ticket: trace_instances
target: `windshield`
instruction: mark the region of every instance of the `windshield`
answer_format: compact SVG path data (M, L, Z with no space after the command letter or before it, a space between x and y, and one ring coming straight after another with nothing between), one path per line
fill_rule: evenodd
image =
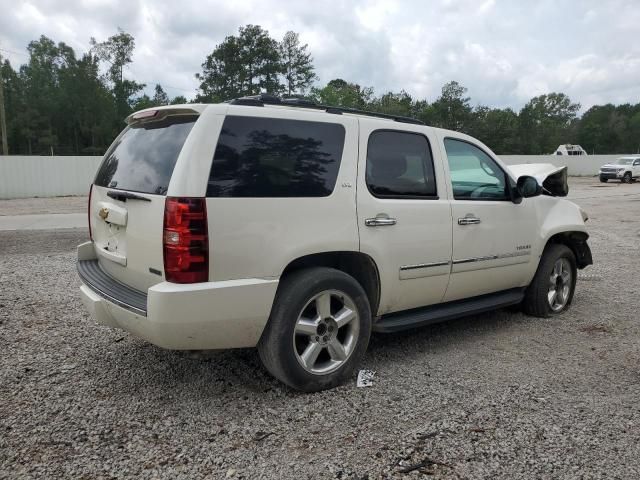
M159 121L147 122L127 127L123 133L106 154L95 179L95 184L99 186L145 193L165 195L178 157L188 135L198 116L169 116Z
M630 165L633 163L634 159L620 158L621 159L617 159L615 162L616 165Z

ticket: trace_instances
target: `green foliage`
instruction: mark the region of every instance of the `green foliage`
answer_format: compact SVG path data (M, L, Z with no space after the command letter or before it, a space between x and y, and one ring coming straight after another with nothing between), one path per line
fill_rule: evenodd
M170 99L160 84L156 84L154 91L154 96L152 100L154 106L162 106L170 104Z
M4 93L9 149L10 154L102 154L124 126L123 121L133 110L152 106L169 104L170 100L160 85L156 85L155 93L152 99L145 95L138 98L132 97L143 86L134 81L123 79L122 71L131 60L134 44L133 37L121 31L101 44L92 40L92 50L78 58L72 48L43 36L28 45L29 60L16 71L9 62L0 60ZM100 75L101 62L108 64L106 77ZM182 96L177 103L186 103L186 99Z
M580 108L579 104L572 103L569 97L562 93L552 93L532 98L522 109L519 116L521 147L522 152L526 154L545 153L551 153L561 144L570 143L567 137L571 124L576 117Z
M173 98L170 102L171 105L185 104L189 102L188 101L186 98L186 97L180 95Z
M631 153L640 151L640 105L594 105L579 118L580 106L563 93L550 93L532 98L519 112L472 104L465 87L455 81L445 84L439 97L432 101L414 98L404 90L375 95L373 88L338 78L322 86L313 84L317 79L308 45L301 45L298 33L289 31L279 43L257 24L240 27L237 36L229 36L207 56L197 77L201 85L195 101L216 102L262 92L302 96L321 104L340 106L418 118L429 125L465 132L481 140L499 154L541 154L553 152L560 144L579 143L590 153ZM189 103L183 95L170 99L161 85L156 84L152 96L141 93L145 85L125 77L125 69L132 63L136 39L119 29L116 34L101 42L91 39L91 50L78 57L71 47L42 36L28 44L29 60L17 70L0 57L0 70L5 103L10 154L102 154L123 127L123 120L134 111L162 105Z
M109 64L107 76L113 86L112 90L115 98L118 115L125 117L130 113L131 103L136 101L130 98L143 89L145 85L124 78L124 68L132 62L132 57L135 46L135 42L134 37L118 28L118 34L111 36L106 41L98 43L93 36L90 41L92 50L99 59Z
M470 98L466 97L467 89L454 80L442 86L441 96L432 104L433 124L439 127L459 131L468 131L471 127L473 120L472 108L470 105Z
M300 94L304 92L317 78L314 72L313 61L311 55L307 50L308 44L301 45L299 39L299 35L292 31L288 31L285 35L279 46L279 52L281 60L281 67L284 78L287 95Z
M279 79L282 69L278 42L271 38L267 31L256 25L249 25L239 28L239 36L229 36L208 55L202 66L203 72L195 75L200 82L200 93L197 100L218 102L246 95L257 94L261 92L278 93L282 92L284 88Z
M324 88L311 88L310 99L318 103L359 109L364 109L371 103L373 96L373 87L363 87L353 83L349 83L342 79L333 79Z

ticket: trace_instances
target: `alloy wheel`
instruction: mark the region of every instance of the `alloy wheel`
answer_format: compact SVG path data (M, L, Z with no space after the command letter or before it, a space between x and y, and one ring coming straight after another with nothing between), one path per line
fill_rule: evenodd
M558 259L555 263L549 279L548 301L550 307L553 312L559 312L567 305L571 289L572 281L572 270L569 261L564 257Z
M296 322L293 338L294 349L298 362L307 372L318 375L328 374L336 370L345 363L356 348L360 326L360 319L354 302L346 293L336 290L326 290L319 293L310 299L300 313Z

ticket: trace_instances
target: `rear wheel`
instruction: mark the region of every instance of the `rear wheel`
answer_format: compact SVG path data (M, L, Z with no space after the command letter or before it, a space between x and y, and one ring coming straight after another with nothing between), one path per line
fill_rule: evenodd
M525 313L540 317L547 317L561 313L568 308L574 295L577 273L576 261L573 252L567 246L559 244L552 244L546 248L535 276L528 288L522 305Z
M313 268L294 273L282 280L268 324L257 347L263 363L272 375L293 388L304 391L316 391L335 387L350 377L366 352L371 330L371 314L367 296L358 282L350 276L341 271L328 268Z
M631 183L632 179L632 176L631 172L627 172L623 175L622 182L627 183Z

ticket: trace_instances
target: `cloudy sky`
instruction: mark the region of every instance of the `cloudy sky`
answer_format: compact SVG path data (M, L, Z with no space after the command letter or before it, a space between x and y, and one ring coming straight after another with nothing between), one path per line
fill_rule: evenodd
M79 52L88 50L90 36L103 41L120 27L136 38L134 61L125 75L130 78L150 84L161 83L171 96L182 95L192 98L198 85L194 77L208 53L228 35L236 33L239 26L250 23L262 25L278 40L288 30L295 30L310 47L321 84L337 77L375 88L376 93L404 90L417 97L435 100L445 82L455 79L468 88L473 103L518 109L533 96L552 91L562 91L587 108L593 104L640 102L640 0L622 0L489 0L343 1L233 0L229 1L177 0L0 0L0 50L15 66L26 61L26 44L44 34L56 41L64 41Z

